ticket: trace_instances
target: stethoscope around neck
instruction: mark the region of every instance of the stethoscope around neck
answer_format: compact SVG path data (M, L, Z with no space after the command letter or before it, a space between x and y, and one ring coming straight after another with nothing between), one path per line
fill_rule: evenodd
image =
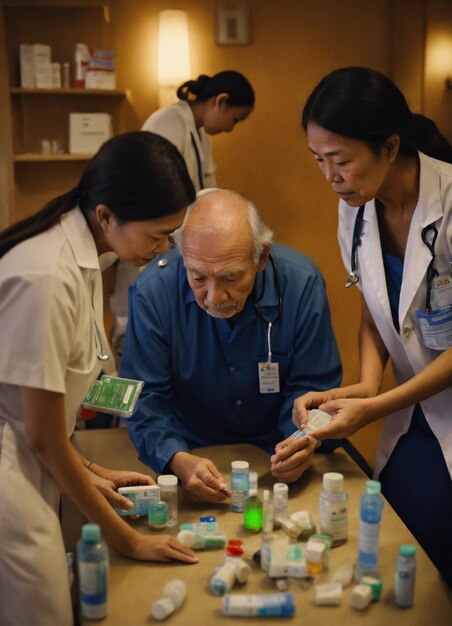
M433 223L426 226L422 229L421 236L423 242L427 247L431 254L431 259L427 269L426 276L427 287L426 294L425 311L431 311L431 293L433 280L438 276L438 272L434 267L434 263L436 255L435 251L435 247L438 231ZM361 280L356 268L357 252L357 248L361 243L361 236L365 205L361 205L356 216L353 232L351 255L351 270L346 279L345 286L347 289ZM428 238L431 231L431 240Z
M272 266L274 284L278 299L278 311L274 319L270 320L263 315L258 302L262 299L265 292L266 280L265 270L262 274L262 284L259 296L256 293L256 282L252 294L252 299L254 307L258 315L268 326L267 336L268 352L268 364L270 364L272 355L271 346L271 330L274 324L281 319L283 311L283 300L279 280L276 262L270 253L269 260Z
M361 205L358 210L355 220L353 232L351 256L351 270L347 276L345 284L345 287L348 288L358 283L360 278L356 268L357 252L357 248L361 243L361 234L365 205Z
M105 352L104 353L101 334L98 326L96 320L94 320L94 325L97 338L99 345L99 351L97 354L97 358L98 360L103 362L108 360L109 359L109 355Z

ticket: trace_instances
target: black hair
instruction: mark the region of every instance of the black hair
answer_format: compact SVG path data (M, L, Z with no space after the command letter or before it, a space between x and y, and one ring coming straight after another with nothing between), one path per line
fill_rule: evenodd
M180 86L177 91L177 96L180 100L191 101L205 101L222 93L228 93L228 97L227 104L231 106L249 107L253 107L255 102L255 96L254 91L249 81L239 72L232 70L226 70L218 73L211 77L205 75L201 75L195 80L191 80L187 81Z
M429 156L452 163L452 146L440 132L434 122L422 115L412 113L403 94L391 80L380 72L362 67L345 67L334 71L323 78L308 97L302 113L302 126L306 132L309 122L314 122L323 128L340 135L364 141L377 154L390 135L397 134L400 138L400 153L415 154L419 150Z
M116 136L104 143L85 169L77 186L70 191L52 200L36 213L12 225L0 234L0 258L19 243L49 229L59 221L62 215L78 205L85 216L100 204L106 204L120 222L142 221L159 218L176 213L183 209L195 199L195 191L184 160L173 144L163 137L147 131L135 131Z

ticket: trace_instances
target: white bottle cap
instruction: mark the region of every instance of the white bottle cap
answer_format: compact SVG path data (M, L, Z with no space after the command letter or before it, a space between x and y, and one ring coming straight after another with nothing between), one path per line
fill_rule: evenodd
M177 609L181 606L184 601L186 597L187 591L185 583L180 579L174 579L166 584L164 587L163 592L164 597L169 597L172 601Z
M249 470L249 463L245 461L234 461L231 463L231 467L233 471L242 472L248 472Z
M170 614L174 612L176 608L174 602L170 597L166 596L154 602L151 606L151 613L154 619L161 621L167 618Z
M337 605L341 604L342 600L343 594L342 586L338 583L329 583L331 584L315 585L315 604L320 605Z
M322 542L309 540L306 547L305 552L305 556L306 560L315 563L321 562L324 557L326 549L326 545Z
M361 610L365 609L370 603L372 599L372 590L370 586L363 584L357 584L352 590L350 594L349 600L352 607L356 609Z
M353 577L354 569L352 563L343 563L335 569L333 573L331 578L331 582L335 582L340 583L343 588L347 587L351 584Z
M274 494L283 494L288 493L288 485L284 483L275 483L273 486L273 490Z
M162 490L174 490L177 486L178 480L176 476L174 475L168 474L170 475L160 475L158 478L157 483L158 481L158 486L162 488Z
M191 548L196 542L196 535L193 531L187 530L181 530L178 534L177 536L177 540L182 544L187 547Z
M263 500L265 504L270 503L270 491L267 489L263 491Z
M342 474L334 472L331 472L323 474L323 487L328 490L335 491L343 491L344 478Z

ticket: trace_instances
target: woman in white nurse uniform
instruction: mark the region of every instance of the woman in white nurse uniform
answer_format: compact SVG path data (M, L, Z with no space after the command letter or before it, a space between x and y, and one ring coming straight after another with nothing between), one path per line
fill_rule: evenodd
M421 544L448 584L452 585L452 424L451 420L452 388L452 147L429 118L412 114L403 95L395 85L381 73L364 68L352 67L337 70L322 79L307 100L302 117L310 149L326 179L341 199L339 209L339 240L344 261L349 273L345 287L356 284L362 293L362 316L359 336L361 375L357 384L320 393L310 393L296 400L293 419L298 426L306 420L306 409L319 406L335 415L332 424L311 434L317 438L346 437L371 421L387 416L377 452L374 472L381 482L384 495ZM390 356L398 387L379 395L383 371Z
M104 144L88 165L77 187L52 201L36 214L0 233L0 326L3 332L0 361L0 625L64 625L73 623L66 559L58 517L60 493L64 490L90 521L100 524L103 536L110 545L132 559L168 561L174 559L192 563L197 560L192 552L167 535L152 537L137 533L114 511L107 499L124 509L131 505L114 491L120 485L153 483L150 477L133 472L114 472L82 459L69 442L79 405L101 368L107 343L103 330L101 268L102 254L113 251L136 266L146 263L167 246L168 236L182 221L186 206L194 199L195 193L182 158L168 141L156 135L139 131L117 136Z

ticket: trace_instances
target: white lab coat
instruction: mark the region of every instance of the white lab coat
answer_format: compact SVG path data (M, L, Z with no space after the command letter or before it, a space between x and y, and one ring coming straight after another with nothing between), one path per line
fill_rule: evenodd
M94 318L103 334L102 289L99 260L93 238L81 211L74 209L63 216L59 224L48 231L21 243L0 259L0 327L2 331L2 346L0 356L0 624L66 625L73 623L66 559L58 516L60 489L57 483L26 445L24 420L20 398L20 385L65 393L66 427L68 438L74 430L77 410L91 383L100 372L101 365L97 357L100 348L94 325ZM104 334L103 347L107 345Z
M191 137L193 135L202 164L202 171L205 188L217 186L215 176L216 166L213 159L210 141L207 134L203 128L196 129L194 118L189 104L184 101L180 101L167 107L155 111L145 122L141 130L150 131L166 138L174 144L182 155L188 168L190 177L195 187L196 191L200 190L198 167L197 160Z
M452 247L452 166L419 153L420 163L420 189L418 202L411 221L404 262L403 276L399 306L400 336L393 325L386 283L375 202L368 202L365 207L362 229L361 245L357 249L357 270L361 278L357 284L363 294L379 333L391 357L396 381L400 384L411 378L441 353L426 347L423 342L415 315L417 310L424 310L426 294L426 269L431 260L431 253L421 239L421 232L424 227L433 223L439 231L436 246L436 257L434 266L441 275L451 272ZM428 422L442 449L450 473L452 476L452 388L450 387L420 403ZM377 477L388 460L398 440L409 428L413 407L408 407L389 416L386 420L377 450L374 470ZM350 272L353 231L357 210L340 201L338 237L345 266Z

